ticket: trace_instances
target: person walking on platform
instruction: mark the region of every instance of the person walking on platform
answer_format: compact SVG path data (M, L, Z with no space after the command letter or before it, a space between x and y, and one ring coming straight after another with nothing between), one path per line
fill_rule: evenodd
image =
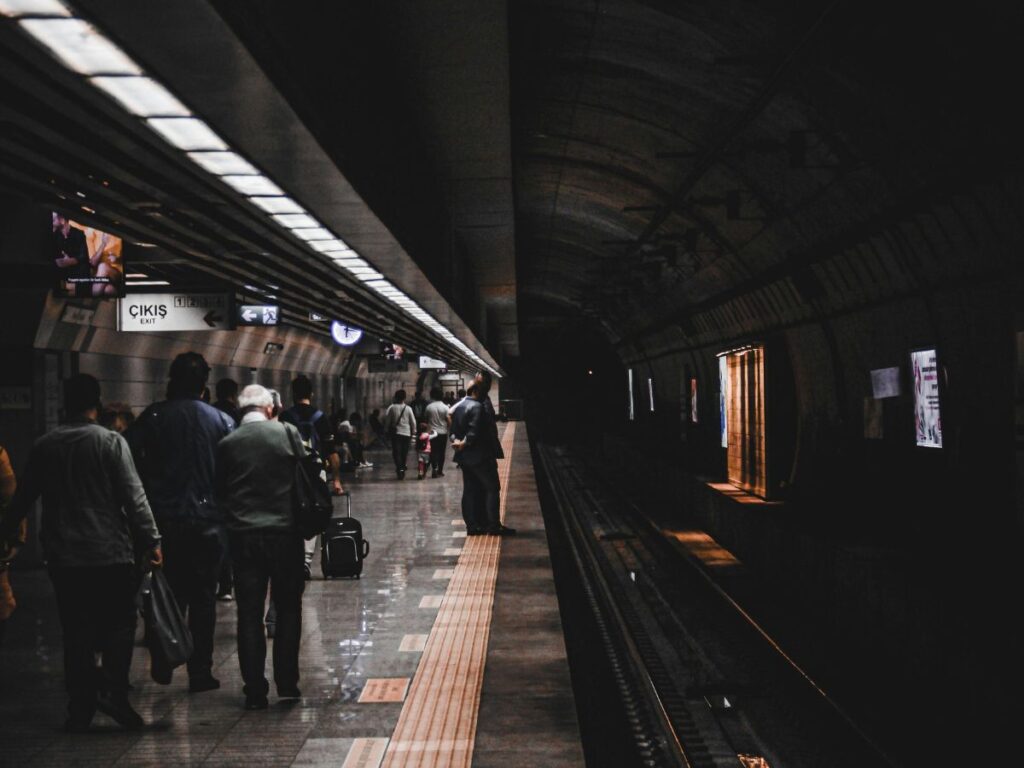
M291 424L297 428L306 446L317 452L330 468L332 493L341 496L343 489L340 478L340 457L337 450L330 417L312 405L313 387L311 380L303 375L299 375L291 382L293 405L279 414L280 421ZM305 542L304 556L306 580L312 579L312 565L318 537L314 537Z
M42 497L41 537L63 632L65 685L69 695L67 731L86 732L97 709L131 730L145 725L127 698L137 615L135 600L141 577L140 560L143 567L160 567L162 560L159 532L125 440L120 434L99 425L100 387L96 378L80 373L64 383L64 403L67 422L35 441L13 502L0 521L0 557L8 561L24 543L21 525L38 497ZM102 653L102 674L95 669L95 652Z
M439 387L435 387L430 390L431 401L425 409L425 418L429 429L434 435L431 441L430 455L431 459L431 478L443 476L443 471L448 441L449 424L448 419L449 408L443 401L443 392Z
M232 417L199 400L209 375L209 367L200 353L188 352L177 356L171 365L166 400L150 405L126 433L155 516L163 535L167 579L182 613L187 615L189 628L193 637L194 649L187 666L190 692L196 693L219 688L219 682L212 674L217 585L225 544L222 519L214 497L214 465L216 444L234 429Z
M496 535L511 535L516 531L500 522L500 483L497 467L497 459L504 458L492 409L485 407L491 385L491 376L487 372L478 375L465 401L457 406L453 414L452 429L455 460L463 472L463 513L469 535L491 534Z
M276 615L273 654L274 679L280 698L299 698L299 653L301 633L301 600L305 584L302 562L303 539L295 528L292 497L297 448L301 447L301 435L292 424L273 420L273 403L270 393L258 384L243 388L239 401L243 416L241 426L217 446L216 480L217 498L225 513L235 573L238 654L243 679L246 710L267 708L269 685L265 676L266 644L263 613L269 583Z
M390 438L393 459L395 464L397 479L403 480L406 472L408 455L412 441L416 433L416 421L412 410L405 401L407 396L406 390L398 389L395 394L392 403L388 408L385 414L384 423L385 429Z

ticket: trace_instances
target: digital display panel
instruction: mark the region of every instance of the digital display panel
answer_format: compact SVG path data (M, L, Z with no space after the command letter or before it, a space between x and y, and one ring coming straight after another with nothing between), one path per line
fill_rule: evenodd
M382 342L382 356L387 360L403 360L405 356L405 348L395 343L386 342Z
M77 223L61 212L53 212L50 247L47 257L54 268L54 295L61 298L112 297L125 297L125 267L122 256L123 242L120 238L103 231Z
M918 447L942 448L942 440L939 385L939 371L937 363L937 353L934 348L911 351L911 364L913 376L916 441Z

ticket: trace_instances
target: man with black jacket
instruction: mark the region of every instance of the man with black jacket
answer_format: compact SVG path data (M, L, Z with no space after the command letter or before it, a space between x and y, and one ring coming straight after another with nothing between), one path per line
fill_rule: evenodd
M225 547L221 516L214 498L214 465L216 445L235 427L231 417L200 400L210 370L201 354L189 352L177 355L171 366L166 400L150 405L127 431L126 435L163 537L167 579L181 610L187 617L195 649L188 662L189 691L195 693L219 688L219 681L212 675L213 649L216 615L216 591L220 565Z
M301 374L293 380L291 386L294 405L280 413L279 417L282 422L289 423L296 427L306 445L316 451L330 468L332 493L339 496L344 492L340 479L340 458L337 451L331 418L312 405L313 385L309 378ZM314 537L304 544L305 579L309 581L312 577L312 564L318 538Z
M131 730L141 728L144 722L128 702L129 676L137 614L135 599L143 567L161 565L160 535L125 440L120 434L97 424L100 401L100 385L94 377L78 373L63 384L66 422L36 441L11 506L0 522L0 559L9 560L23 543L20 525L39 496L43 496L41 536L63 631L65 685L69 695L67 731L86 732L97 708ZM93 655L102 652L102 675L98 677Z
M482 371L477 376L472 393L453 412L452 421L453 447L455 451L455 461L463 471L463 514L466 519L468 535L512 535L516 530L503 525L500 520L500 484L496 459L505 457L498 438L496 422L488 396L492 382L491 374Z

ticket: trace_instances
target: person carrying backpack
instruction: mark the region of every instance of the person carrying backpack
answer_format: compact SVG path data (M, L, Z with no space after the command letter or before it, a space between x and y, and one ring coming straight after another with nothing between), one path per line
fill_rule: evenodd
M311 404L313 393L313 385L309 378L300 374L291 383L293 406L283 411L278 418L283 422L289 423L297 428L306 446L319 454L329 466L333 495L342 495L343 489L340 479L340 458L337 452L330 417ZM305 542L305 576L307 581L312 578L312 560L316 549L317 537Z

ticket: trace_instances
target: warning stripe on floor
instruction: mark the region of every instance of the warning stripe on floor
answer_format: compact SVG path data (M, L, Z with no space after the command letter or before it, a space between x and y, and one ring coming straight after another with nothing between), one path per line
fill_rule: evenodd
M383 768L469 768L472 758L501 545L501 536L474 536L467 539L443 598L383 762ZM516 422L509 422L502 437L502 446L506 459L498 465L501 485L501 520L505 518L507 492Z

